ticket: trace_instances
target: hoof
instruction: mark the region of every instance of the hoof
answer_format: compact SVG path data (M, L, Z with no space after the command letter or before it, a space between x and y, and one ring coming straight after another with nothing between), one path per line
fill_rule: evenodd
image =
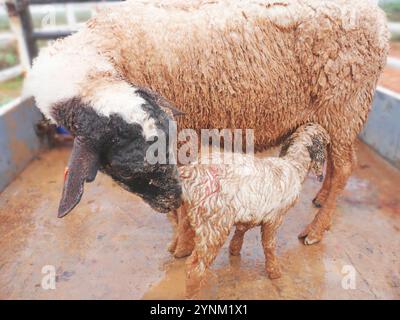
M312 202L316 208L322 208L323 204L322 206L322 201L320 201L317 197L313 199Z
M272 269L267 269L266 271L268 275L269 279L274 280L272 279L277 279L281 277L281 273L280 268L274 268Z
M321 241L321 239L315 238L308 236L304 238L304 244L307 245L311 245L317 243Z
M174 257L180 259L178 258L183 258L191 255L192 251L192 250L184 248L185 249L179 249L175 250L175 252L173 254Z
M230 251L230 255L235 256L239 256L240 254L240 250L238 251L239 250L235 250L231 249Z
M303 241L305 245L311 245L317 243L321 241L323 236L323 232L318 232L313 229L311 225L308 225L304 230L304 231L299 234L298 238L300 239L304 239L304 241Z
M176 241L172 241L168 246L168 250L171 254L175 254L174 253L176 249L177 244Z
M230 255L235 256L239 256L241 252L241 245L237 245L234 241L232 244L232 241L229 247L229 249Z

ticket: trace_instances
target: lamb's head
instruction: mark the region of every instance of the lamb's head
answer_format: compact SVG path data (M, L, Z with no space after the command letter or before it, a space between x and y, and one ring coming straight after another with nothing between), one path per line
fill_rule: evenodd
M311 161L310 168L321 182L324 179L323 170L326 159L327 147L330 142L330 137L325 129L320 125L312 123L308 123L299 127L285 142L281 150L281 156L285 156L286 154L291 152L295 158L299 156L299 150L304 150L303 153L306 153Z

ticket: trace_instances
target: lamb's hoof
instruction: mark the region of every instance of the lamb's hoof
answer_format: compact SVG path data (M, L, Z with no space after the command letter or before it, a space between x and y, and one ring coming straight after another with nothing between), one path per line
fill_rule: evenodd
M230 255L235 256L239 256L241 252L241 248L230 247L229 249Z
M186 248L177 248L173 254L174 257L180 259L178 258L183 258L191 255L192 251L192 249Z
M321 200L317 197L313 199L312 202L316 208L322 208L323 205Z
M269 279L271 279L271 280L280 278L281 276L282 275L279 267L275 267L273 268L267 268L266 271L268 275Z
M321 241L323 236L323 232L317 232L317 231L313 229L312 225L308 225L303 232L300 233L298 237L301 239L303 239L305 245L311 245L317 243Z
M176 250L177 242L176 240L172 241L168 246L168 251L172 254L174 254L175 250Z

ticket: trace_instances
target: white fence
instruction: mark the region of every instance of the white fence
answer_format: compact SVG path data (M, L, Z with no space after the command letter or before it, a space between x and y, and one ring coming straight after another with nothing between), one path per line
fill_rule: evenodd
M82 24L77 22L76 16L76 12L90 12L90 16L95 12L98 4L94 3L71 3L69 4L58 4L31 6L30 11L31 9L32 16L44 16L40 30L49 32L62 31L66 33L77 30ZM0 33L0 46L6 46L16 41L17 44L20 61L19 65L0 71L0 82L6 81L14 78L29 70L30 66L30 61L24 38L20 21L16 18L11 18L9 19L11 30L8 32ZM388 66L400 70L400 59L392 57L388 57ZM389 23L389 28L393 33L400 34L400 23ZM57 14L65 14L67 25L58 25L56 19ZM7 15L4 4L0 4L0 18L7 18ZM113 5L113 3L103 3L100 5Z
M72 3L67 4L53 4L47 5L31 6L30 10L33 17L38 16L43 16L40 31L45 32L61 32L69 33L78 30L82 23L78 23L76 17L76 12L85 12L91 15L95 12L98 4L92 3ZM0 47L6 47L16 42L20 61L20 64L6 69L0 70L0 82L8 81L21 75L28 71L30 67L30 61L22 29L21 23L17 17L9 17L8 18L4 3L0 4L0 19L8 19L10 27L10 31L0 33ZM61 25L57 24L56 17L60 14L65 15L66 21L66 25Z
M0 70L0 82L2 82L10 80L17 77L23 73L24 69L24 68L21 63L19 65L11 67L6 69ZM12 22L10 20L10 23L11 31L0 33L0 47L6 47L17 41L17 36L13 28ZM20 58L21 62L22 61L21 56L22 58L23 53L20 49L18 51Z

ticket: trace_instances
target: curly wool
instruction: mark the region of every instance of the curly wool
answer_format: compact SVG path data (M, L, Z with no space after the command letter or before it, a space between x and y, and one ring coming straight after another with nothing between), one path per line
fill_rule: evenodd
M349 128L344 137L358 132L366 117L376 82L385 63L388 46L387 39L386 21L380 10L361 0L317 1L313 0L289 1L246 0L238 2L221 0L217 1L194 1L190 3L178 1L137 1L125 3L102 11L87 23L86 27L75 35L56 42L39 60L46 60L47 75L38 73L40 85L51 80L51 96L79 95L89 100L96 100L96 93L103 87L124 81L151 88L173 102L188 115L178 121L181 126L187 128L251 128L255 130L256 147L262 149L278 142L301 124L313 121L321 124L329 131L340 131L344 125Z

